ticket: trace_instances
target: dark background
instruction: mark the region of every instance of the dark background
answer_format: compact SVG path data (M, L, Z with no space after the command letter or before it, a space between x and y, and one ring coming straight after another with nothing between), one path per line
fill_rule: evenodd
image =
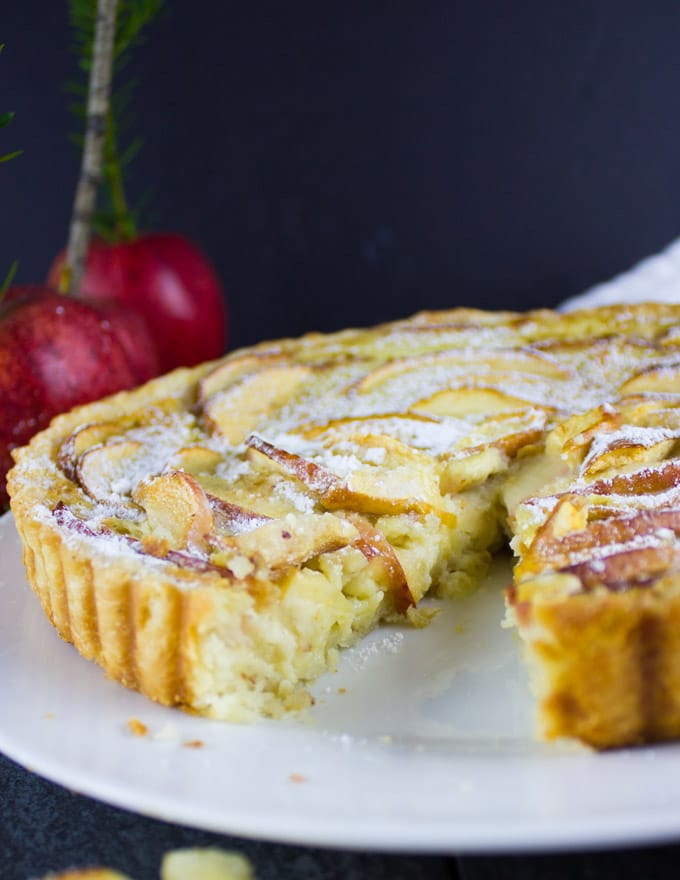
M129 189L134 198L150 192L148 227L180 231L200 243L216 266L230 301L232 346L268 337L384 320L427 307L475 306L520 308L553 305L662 248L680 232L680 3L601 0L506 2L222 2L169 0L166 15L154 26L130 68L138 82L135 129L146 141L130 172ZM64 0L25 0L4 4L0 16L0 109L14 109L17 118L2 134L2 148L24 147L23 157L1 168L0 253L3 267L19 257L21 281L41 280L65 237L78 167L78 153L67 137L74 128L63 83L76 72Z

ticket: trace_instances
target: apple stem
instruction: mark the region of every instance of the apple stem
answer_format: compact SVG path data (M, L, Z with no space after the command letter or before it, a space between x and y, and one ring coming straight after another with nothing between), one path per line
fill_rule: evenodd
M91 226L103 173L103 156L113 68L117 0L98 0L92 63L89 78L86 126L80 173L76 188L69 232L66 261L60 282L60 292L78 296L83 275L90 236Z

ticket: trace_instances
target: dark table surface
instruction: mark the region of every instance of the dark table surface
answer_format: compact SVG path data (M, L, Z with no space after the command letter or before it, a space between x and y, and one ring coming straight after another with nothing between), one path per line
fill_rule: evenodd
M113 867L138 880L158 880L161 857L167 850L182 847L216 846L241 852L252 860L258 880L413 880L539 880L602 880L615 877L619 880L650 880L680 877L680 844L605 851L499 855L413 854L370 853L311 848L220 835L153 819L100 803L52 783L0 755L0 879L5 880L31 880L52 871L98 864Z

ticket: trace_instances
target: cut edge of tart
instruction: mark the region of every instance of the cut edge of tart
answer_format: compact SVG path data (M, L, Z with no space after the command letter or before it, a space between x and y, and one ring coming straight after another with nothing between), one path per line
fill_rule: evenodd
M675 350L680 307L646 304L570 312L488 313L467 309L420 315L374 328L267 343L188 370L184 369L58 417L16 455L7 484L29 581L57 632L114 679L159 702L217 718L245 721L311 706L308 685L337 663L338 653L384 621L401 620L425 626L432 611L421 600L430 594L451 598L474 587L507 532L518 560L507 598L508 620L520 633L536 698L539 733L546 738L573 737L600 748L680 737L680 358Z

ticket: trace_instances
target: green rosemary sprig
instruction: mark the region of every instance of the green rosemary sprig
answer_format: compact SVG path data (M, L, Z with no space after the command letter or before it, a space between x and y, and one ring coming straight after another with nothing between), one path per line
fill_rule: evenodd
M0 303L11 285L18 269L18 260L15 260L11 265L0 287Z
M93 220L93 229L104 238L113 241L128 240L135 236L139 220L140 204L133 208L128 200L124 184L124 176L127 168L142 147L143 137L128 135L133 117L129 110L137 81L123 77L134 50L144 42L147 27L162 11L165 0L118 0L113 55L113 83L109 109L106 115L102 173L102 186ZM84 127L86 118L87 84L92 64L97 8L97 0L68 0L68 9L74 49L83 78L67 83L67 89L75 98L71 108ZM83 137L82 130L73 139L82 149Z
M10 267L4 279L0 285L0 302L11 285L18 268L18 261L14 261ZM14 116L13 112L4 112L0 114L0 128L7 126L12 120ZM24 151L20 150L16 150L0 156L0 163L6 162L20 155ZM4 44L0 44L0 55L4 48Z
M15 114L11 112L2 112L0 115L0 128L7 126L12 120ZM0 156L0 163L6 162L20 155L24 151L20 150L17 150ZM0 44L0 55L4 48L4 44Z

